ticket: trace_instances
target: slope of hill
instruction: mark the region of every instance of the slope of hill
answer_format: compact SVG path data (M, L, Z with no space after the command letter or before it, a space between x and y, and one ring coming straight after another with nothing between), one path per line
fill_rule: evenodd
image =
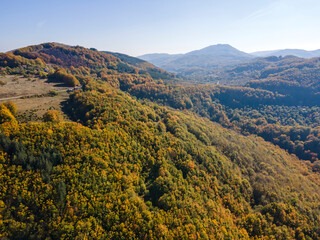
M257 136L245 136L231 129L226 110L222 105L232 108L246 106L256 107L261 103L272 105L282 100L287 96L269 91L250 88L226 88L214 86L184 86L164 84L164 80L153 77L139 66L140 62L122 55L116 56L84 48L53 44L47 49L45 44L0 55L0 64L6 74L32 74L39 77L61 76L78 81L83 85L81 89L71 93L63 109L74 123L59 122L52 112L48 113L44 123L20 123L15 118L14 104L0 104L0 237L14 239L320 239L320 194L320 176L311 163L305 162ZM245 126L242 115L234 113L234 126L237 121ZM176 108L176 110L158 105L157 100ZM223 126L212 121L219 121Z
M234 85L243 85L252 80L257 80L276 79L284 81L288 81L292 83L298 82L299 86L317 88L319 83L318 79L319 75L319 58L306 59L300 58L293 56L289 56L281 57L271 56L273 57L260 58L254 59L254 60L239 64L235 66L225 68L216 74L216 78L215 81L219 80L224 84L230 85L230 83ZM209 82L211 80L206 80ZM211 81L214 81L212 78Z
M47 43L23 48L7 53L0 54L0 66L7 66L12 68L16 67L20 67L23 65L31 65L31 64L43 67L46 64L54 64L61 67L65 67L73 69L78 68L84 71L88 68L91 70L97 71L101 69L115 70L122 73L127 72L138 72L140 71L154 75L158 78L173 78L174 75L156 67L148 63L141 62L141 60L131 57L123 55L119 58L107 53L94 50L90 50L79 46L69 46L57 43Z
M138 58L132 57L125 54L111 52L103 51L103 52L114 56L118 58L122 61L126 63L139 68L140 69L142 69L139 71L145 71L149 73L153 78L162 79L171 79L175 76L174 75L167 72L162 69L158 68L146 61L142 60Z
M231 129L238 131L244 134L256 134L286 150L297 155L302 160L307 160L314 163L313 167L314 171L318 171L318 166L320 163L320 134L319 130L320 124L320 99L318 94L304 99L290 95L285 95L270 91L259 89L240 87L218 86L208 85L194 86L190 85L186 86L168 86L157 84L148 83L134 86L130 92L134 95L140 98L146 98L184 111L189 110ZM311 98L315 105L310 104ZM301 100L302 105L299 105Z
M320 75L320 58L305 59L292 56L287 56L285 57L274 57L260 58L256 60L238 65L238 66L228 69L221 73L220 77L225 79L225 81L237 79L239 84L243 84L247 83L247 86L275 91L278 91L279 93L295 95L300 93L306 96L307 91L309 91L309 95L316 94L320 91L320 83L319 79Z
M176 59L182 56L184 54L175 54L159 53L156 53L152 54L146 54L138 57L155 65L161 67L166 64L167 64Z
M127 95L111 89L108 85L88 84L84 92L72 94L68 106L71 115L88 127L77 124L64 123L56 124L19 124L18 128L12 123L4 123L1 131L10 137L2 137L1 174L4 188L1 193L1 210L3 235L12 238L73 238L77 237L123 239L159 238L163 237L176 239L197 237L202 239L225 238L273 237L277 239L282 236L293 238L297 235L318 239L318 227L319 177L310 171L308 167L283 151L255 137L243 137L205 119L198 119L189 114L171 111L152 104L142 104L132 99ZM18 209L18 214L13 213L13 209Z

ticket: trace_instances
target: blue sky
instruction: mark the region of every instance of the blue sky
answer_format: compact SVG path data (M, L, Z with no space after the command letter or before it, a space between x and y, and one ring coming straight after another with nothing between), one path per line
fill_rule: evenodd
M161 52L174 53L183 53L218 43L227 43L241 50L248 52L286 48L320 49L320 1L316 0L226 0L222 1L210 0L54 0L2 0L0 11L0 52L7 51L24 46L46 42L59 42L72 45L79 45L104 50L120 52L135 56L147 53Z

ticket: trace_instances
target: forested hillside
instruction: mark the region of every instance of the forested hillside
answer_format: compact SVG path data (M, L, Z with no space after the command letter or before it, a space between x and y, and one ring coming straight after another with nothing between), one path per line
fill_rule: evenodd
M204 84L208 83L213 84L242 86L248 84L253 87L258 87L266 89L271 89L274 82L278 84L273 89L277 88L284 89L294 90L298 87L304 87L309 88L308 90L315 88L318 90L319 86L319 58L304 59L293 56L269 56L271 57L258 58L251 60L250 59L243 63L216 67L206 68L193 67L190 65L190 69L180 74L186 79L186 82L190 82L194 84ZM255 81L252 83L249 81ZM284 86L283 88L279 87Z
M48 111L43 117L43 122L32 122L24 123L17 121L15 104L11 102L0 104L0 237L12 239L320 239L320 176L317 170L318 155L316 142L319 119L317 106L299 108L289 104L290 100L286 94L249 88L206 86L184 86L171 84L174 75L122 55L102 53L94 50L51 43L29 47L0 55L1 74L30 75L69 85L81 85L81 89L73 91L63 106L64 114L68 115L69 121L64 121L58 111ZM312 162L302 161L297 151L292 155L282 149L282 138L267 139L263 134L267 125L275 134L290 128L300 129L298 145L304 144L302 149L307 156L309 150ZM281 135L288 136L295 133L289 130ZM310 129L310 115L313 123Z
M132 88L132 94L141 98L148 98L163 104L168 105L177 109L193 111L201 116L206 117L227 127L236 130L245 134L256 134L290 152L296 154L301 160L309 160L317 165L313 169L318 169L320 154L320 137L319 133L320 121L320 109L318 105L311 106L306 105L298 106L297 99L293 101L292 97L264 90L240 87L214 86L207 85L182 87L180 86L168 86L156 84L143 84Z

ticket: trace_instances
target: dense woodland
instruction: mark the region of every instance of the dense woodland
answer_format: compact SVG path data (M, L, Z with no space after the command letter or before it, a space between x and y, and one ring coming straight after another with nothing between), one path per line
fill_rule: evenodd
M301 105L289 93L249 87L235 87L204 85L188 86L173 84L175 76L151 65L121 55L104 53L91 49L49 43L20 49L0 55L1 74L12 74L31 75L70 85L82 84L82 90L71 93L63 111L73 120L65 123L58 111L48 111L43 117L43 122L20 123L15 116L17 110L13 102L0 103L0 237L12 239L320 239L320 161L320 150L319 106L306 101Z

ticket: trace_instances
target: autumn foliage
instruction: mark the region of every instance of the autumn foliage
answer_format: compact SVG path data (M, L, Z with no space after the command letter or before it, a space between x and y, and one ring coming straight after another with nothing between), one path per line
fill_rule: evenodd
M61 112L59 112L55 110L48 110L43 116L43 121L46 122L57 123L61 121L62 117L60 113Z
M75 86L81 80L82 90L71 92L61 108L71 121L63 122L59 111L49 110L43 116L43 122L18 123L15 118L16 108L13 103L0 104L0 238L7 239L316 239L320 239L320 185L318 145L320 120L317 106L294 107L287 95L264 89L207 85L189 86L173 84L170 79L160 79L167 73L155 69L156 77L149 72L149 67L140 68L142 63L121 55L122 60L113 55L83 48L49 43L25 48L0 56L0 64L6 65L11 74L38 74L42 71L46 71L43 77Z
M76 77L71 74L68 74L65 70L61 69L57 69L55 72L48 76L49 80L59 82L65 83L66 85L73 86L79 85L79 82Z

